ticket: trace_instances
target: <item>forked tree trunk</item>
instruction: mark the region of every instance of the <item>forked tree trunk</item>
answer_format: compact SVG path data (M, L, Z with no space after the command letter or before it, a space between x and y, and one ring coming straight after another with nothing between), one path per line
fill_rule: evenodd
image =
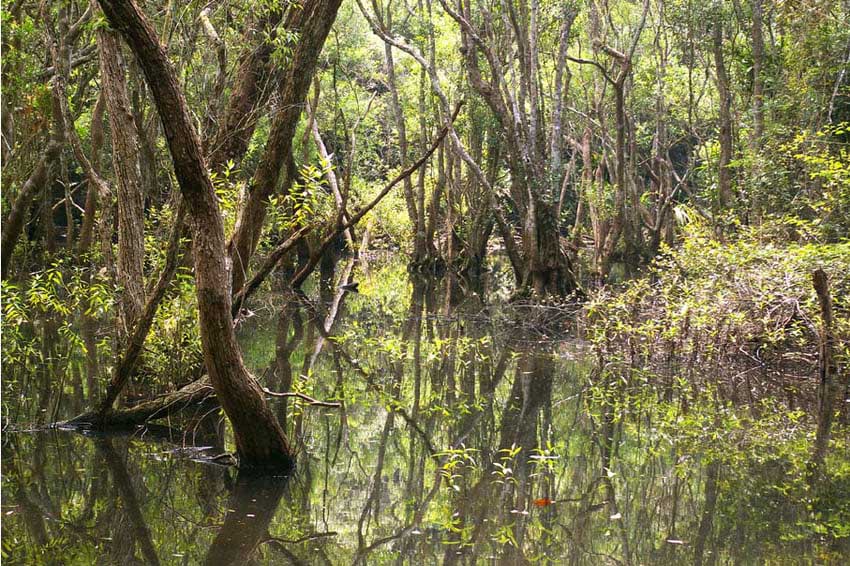
M194 244L193 248L202 348L206 367L218 398L233 427L237 450L243 463L249 466L278 468L292 466L292 454L281 427L265 401L262 390L245 368L236 340L231 317L230 268L226 253L223 223L212 182L202 155L201 145L188 112L184 95L177 82L174 69L152 27L133 0L99 0L109 22L125 39L136 56L144 73L162 122L177 177L190 217Z
M236 77L219 127L215 134L207 143L209 162L214 171L220 171L227 162L231 160L237 165L245 154L259 118L260 114L258 110L260 103L268 97L268 93L271 89L264 88L269 76L269 60L274 49L275 29L282 19L283 11L279 9L273 9L259 21L256 31L249 30L244 38L247 47L236 71ZM254 36L263 37L259 42L253 41Z

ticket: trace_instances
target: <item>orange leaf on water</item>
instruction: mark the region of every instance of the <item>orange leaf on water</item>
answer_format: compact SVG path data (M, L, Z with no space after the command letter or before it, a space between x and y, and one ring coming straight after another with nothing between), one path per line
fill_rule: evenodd
M544 507L550 505L554 503L554 501L548 498L538 498L540 499L534 499L533 504L538 507Z

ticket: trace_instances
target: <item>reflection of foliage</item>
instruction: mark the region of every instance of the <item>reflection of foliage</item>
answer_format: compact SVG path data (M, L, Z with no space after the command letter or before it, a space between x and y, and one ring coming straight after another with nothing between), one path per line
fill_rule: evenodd
M756 548L752 556L783 555L783 543L846 540L850 516L846 500L833 501L828 495L846 484L846 463L836 456L846 450L846 424L837 427L825 482L813 487L808 478L814 427L819 309L811 284L811 272L819 266L829 274L831 290L839 303L850 291L850 247L846 244L802 244L779 247L770 244L771 232L788 227L771 224L744 234L738 240L720 245L698 224L691 224L683 247L658 259L651 278L633 281L618 293L603 293L587 307L589 321L588 332L599 358L598 375L587 396L588 411L596 418L619 426L624 438L646 436L647 450L661 458L672 451L677 456L676 473L685 479L712 462L721 465L719 532L730 538L736 529ZM840 365L850 358L850 318L837 311L833 329L837 338L835 353ZM780 388L794 400L789 404L775 393Z
M610 301L610 311L596 305L589 334L610 363L603 373L593 368L596 357L562 342L563 356L545 358L554 366L528 364L529 353L511 350L517 329L478 319L440 317L440 292L426 300L408 285L403 264L393 264L355 275L365 293L346 296L344 313L314 364L310 362L318 335L308 321L290 356L295 386L318 399L343 398L346 412L305 407L293 416L305 450L269 525L269 540L259 544L252 559L271 564L290 554L308 563L320 554L333 564L352 564L360 551L368 564L395 563L400 552L414 563L436 563L446 554L459 552L473 562L494 556L509 562L520 556L545 563L599 564L600 555L622 560L621 527L630 541L633 555L648 564L689 563L705 506L706 468L717 464L717 502L709 547L719 560L756 562L814 550L823 557L838 556L847 533L845 437L837 433L827 460L825 480L812 492L805 478L812 426L804 404L790 407L772 394L753 401L729 399L728 373L711 360L727 360L725 350L707 345L716 313L734 312L715 303L705 306L698 282L712 281L711 297L732 297L729 287L761 290L754 304L775 304L777 291L768 278L784 269L803 269L782 296L800 292L800 309L809 312L804 265L811 260L831 270L836 291L846 284L836 269L841 254L803 249L780 265L770 250L742 242L733 248L739 257L724 272L719 265L731 261L721 250L697 239L665 259L687 269L648 285L634 283ZM4 495L22 486L30 493L49 493L62 519L49 522L52 542L43 548L27 535L30 527L17 510L3 521L5 552L37 564L56 552L79 562L113 550L129 528L122 505L95 472L93 445L84 437L43 437L46 447L36 447L39 436L25 436L18 460L41 458L40 471L19 479L4 473ZM203 560L231 506L231 472L184 459L172 445L132 441L126 459L153 542L163 563L173 556L192 564ZM277 357L278 304L270 316L264 310L240 325L240 337L253 373L269 377L269 362ZM513 398L517 378L531 386L546 366L552 379L552 403L523 418L522 405ZM805 343L806 333L778 335L766 321L745 318L748 340L760 338L775 354ZM186 280L165 310L155 339L174 330L165 320L177 315L191 332ZM505 426L538 424L530 445L501 446ZM440 451L432 456L425 450L420 434L397 415L387 430L388 411L403 408ZM666 299L680 301L689 296L690 332L700 332L703 339L687 342L684 313L664 307ZM603 470L601 426L609 421L613 439L611 459ZM175 347L163 341L145 355L159 365ZM194 423L178 443L211 444ZM360 548L357 515L375 493ZM671 368L646 354L668 355L671 339L680 347ZM464 380L474 381L477 396L466 398ZM507 360L501 378L495 377L500 358ZM617 513L606 505L612 492L617 500ZM643 308L652 309L658 320L644 319ZM692 372L681 359L699 358ZM668 538L686 541L681 547L665 542ZM750 278L765 269L765 281ZM347 365L350 357L365 373Z

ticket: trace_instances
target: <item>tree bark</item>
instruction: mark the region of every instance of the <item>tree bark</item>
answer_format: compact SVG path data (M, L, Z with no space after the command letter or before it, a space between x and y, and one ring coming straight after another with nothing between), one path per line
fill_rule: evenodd
M145 297L143 268L144 264L144 198L139 157L140 139L132 113L127 87L124 63L117 36L111 31L102 28L97 31L97 37L104 97L109 119L113 153L113 162L117 183L118 223L118 260L117 265L118 281L121 287L120 314L121 335L125 337L131 333L144 308Z
M835 337L833 333L833 308L827 275L822 269L818 269L812 273L812 280L820 308L821 320L821 329L819 339L819 350L818 371L819 375L818 400L817 430L813 455L813 467L816 471L822 466L828 447L834 415L835 402L839 389L837 365L833 356Z
M520 286L531 290L537 295L565 296L578 289L569 258L560 244L560 222L556 213L557 201L551 188L561 184L563 173L559 160L549 153L553 136L559 136L562 126L558 103L548 126L544 101L546 97L539 76L540 67L536 51L540 25L539 5L522 6L523 18L517 18L516 7L511 2L504 4L510 13L510 28L498 32L491 24L477 29L472 23L469 6L462 6L457 11L445 0L439 0L442 7L458 24L464 37L464 57L470 85L488 104L504 135L507 165L511 172L511 197L522 222L522 264ZM575 16L573 7L566 5L561 24L559 43L568 42L570 29ZM515 69L510 61L503 62L496 52L500 44L505 42L516 49L518 65ZM489 76L486 81L479 67L479 57L487 62ZM500 227L506 239L511 232ZM565 57L566 47L557 51ZM563 74L557 81L563 88Z
M753 144L756 149L760 148L764 129L763 94L763 81L762 72L764 57L763 18L763 11L762 0L753 0L752 9L752 28L751 32L753 64Z
M281 427L266 403L262 390L245 368L235 337L230 310L230 268L226 254L223 223L212 182L203 157L200 142L188 112L184 95L177 82L174 69L152 27L133 0L99 0L110 24L119 31L130 46L143 70L162 122L178 181L190 218L193 233L195 273L202 347L205 365L218 398L233 427L237 450L243 464L254 467L290 468L292 464L292 454Z
M312 108L308 102L306 107L307 113L311 115L309 127L317 150L326 168L325 175L332 192L337 208L337 213L342 221L348 221L348 215L345 210L345 202L342 194L340 190L339 184L333 162L333 156L330 155L320 133L317 116L318 108L318 92L316 98L316 108ZM344 233L348 247L352 252L356 251L355 246L353 230L348 228Z
M89 181L87 188L86 200L78 244L78 255L84 255L90 251L92 242L99 195L98 186ZM100 173L100 151L103 145L103 115L105 103L103 92L101 90L92 113L90 130L91 138L91 166L96 173Z
M400 157L400 166L403 170L407 165L409 153L404 111L401 105L396 79L395 64L390 43L385 43L384 46L388 85L390 89L391 107L398 137L398 145ZM408 177L403 182L403 192L409 219L414 229L414 233L417 233L417 223L418 215L413 190L412 180ZM387 14L388 25L391 30L391 16ZM413 263L420 259L414 254ZM414 245L415 249L419 248L417 240Z
M222 166L231 160L237 165L246 152L259 118L258 107L271 90L265 87L270 74L269 60L274 49L274 31L284 15L282 10L273 9L261 19L256 30L250 30L246 33L245 42L248 47L238 66L236 78L219 126L214 136L206 143L209 162L214 171L220 171ZM287 15L287 26L292 25L291 19L297 10L293 8ZM269 37L255 44L252 36Z
M185 208L182 201L178 204L170 236L165 261L162 271L141 312L129 334L125 350L117 365L105 395L98 408L99 414L104 414L109 411L132 376L159 306L180 263L180 241L184 231L184 218Z
M718 206L722 211L732 204L732 178L730 166L733 153L732 120L731 107L731 95L728 76L723 53L723 22L718 18L713 27L713 49L716 78L719 100L719 138L720 152L718 166Z

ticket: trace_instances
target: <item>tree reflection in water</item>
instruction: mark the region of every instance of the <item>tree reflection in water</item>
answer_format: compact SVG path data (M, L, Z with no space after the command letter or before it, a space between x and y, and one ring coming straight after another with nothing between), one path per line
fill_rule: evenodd
M750 564L788 555L823 556L826 563L848 551L846 540L816 539L800 530L810 516L805 504L792 494L796 455L808 453L805 435L786 430L767 458L730 444L722 451L709 450L695 430L714 422L703 415L730 414L735 405L718 391L718 405L702 406L672 386L656 393L601 365L583 343L566 335L570 323L542 331L517 324L507 308L489 306L485 298L491 281L410 278L400 265L368 270L350 263L323 267L317 302L300 295L272 293L265 302L274 306L243 322L239 330L246 361L271 391L300 391L316 399L341 402L341 408L314 407L297 398L274 399L274 409L301 451L292 477L249 477L211 459L234 446L215 406L198 407L162 425L124 435L93 438L65 431L13 432L36 423L73 415L102 377L86 372L109 365L91 356L62 356L72 349L46 324L41 347L57 362L34 371L4 366L4 382L26 393L11 406L4 396L6 430L3 439L3 559L12 564L281 564L524 564ZM341 292L339 286L359 280L361 294ZM848 483L838 478L823 487L839 493ZM679 437L666 421L683 427Z

